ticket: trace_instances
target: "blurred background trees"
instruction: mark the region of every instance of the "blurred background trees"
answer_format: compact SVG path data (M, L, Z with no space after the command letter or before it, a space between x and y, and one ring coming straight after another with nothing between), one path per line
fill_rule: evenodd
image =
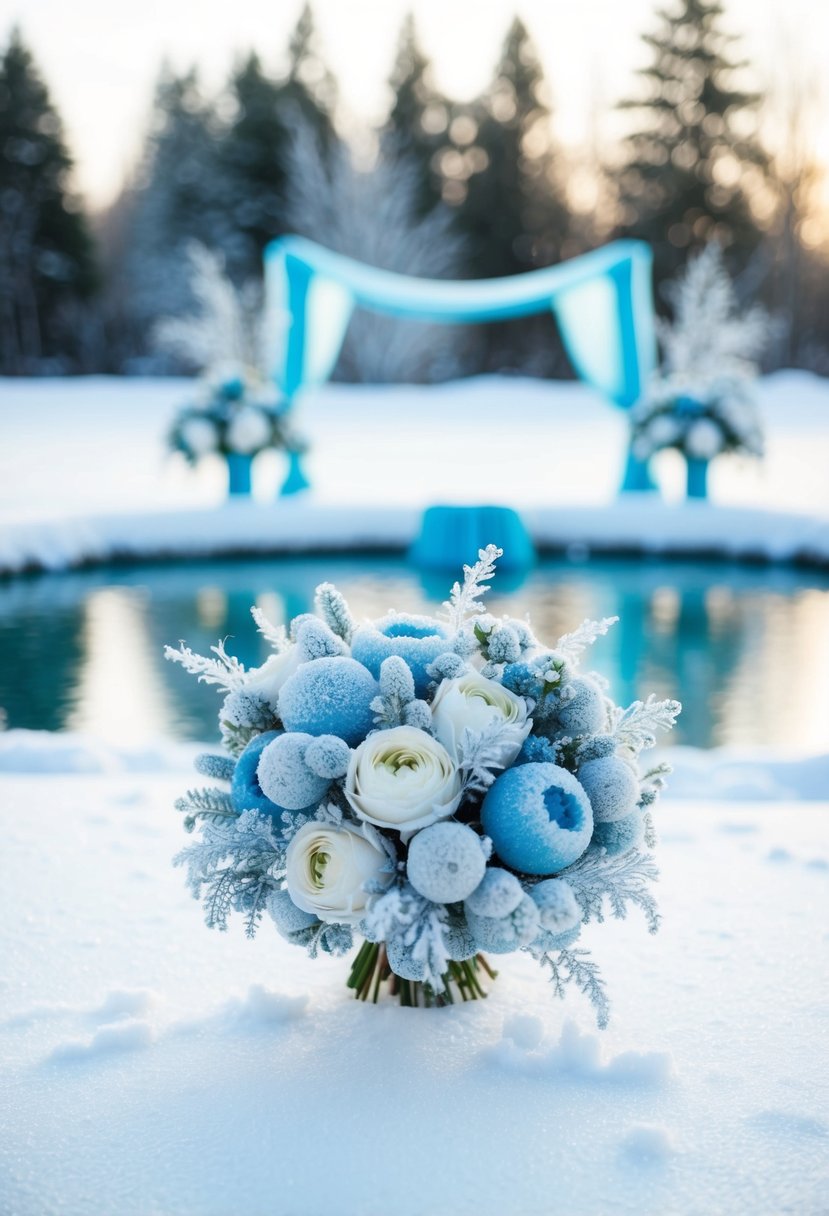
M648 58L619 113L626 132L615 148L597 143L588 168L599 204L587 208L574 187L574 153L556 142L554 103L529 31L517 17L508 28L489 84L478 98L463 102L441 95L411 16L404 21L389 76L389 113L376 132L363 132L356 152L340 132L337 86L320 53L311 8L305 7L293 32L283 72L274 76L254 50L236 60L222 90L207 95L195 71L160 70L141 156L107 213L87 217L70 187L71 162L58 115L20 34L14 31L0 59L0 373L181 371L151 344L157 318L187 310L191 302L186 246L194 238L220 254L237 285L262 275L262 250L274 236L293 230L374 264L418 275L473 278L514 274L555 263L617 234L644 238L654 247L658 308L666 307L660 288L693 251L713 238L721 244L743 299L761 299L779 320L767 366L800 365L829 373L829 317L825 246L816 203L821 177L809 133L817 110L814 83L800 79L795 60L761 94L747 72L718 0L667 0L643 35ZM495 369L542 375L568 374L548 316L474 331L400 326L389 319L356 316L337 373L347 379L431 379Z

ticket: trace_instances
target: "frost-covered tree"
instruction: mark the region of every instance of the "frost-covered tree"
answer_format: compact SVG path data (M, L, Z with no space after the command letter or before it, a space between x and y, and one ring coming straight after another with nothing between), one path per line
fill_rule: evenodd
M0 370L6 374L29 373L47 369L78 370L83 354L79 341L85 327L88 305L98 285L92 238L78 198L70 190L72 164L58 112L19 31L14 29L0 61Z
M337 140L325 149L313 131L298 115L289 160L289 187L286 199L286 218L291 229L327 247L373 266L422 277L451 278L459 276L463 255L463 241L456 232L451 211L439 203L423 216L419 211L420 174L417 164L403 157L380 159L370 171L358 170L347 145ZM457 329L408 321L358 311L351 322L336 374L343 379L376 382L441 380L460 373L464 364Z
M381 134L383 156L392 159L404 156L419 171L419 209L424 213L430 210L440 198L440 176L435 167L436 154L445 143L450 114L450 103L438 92L432 77L431 63L419 44L413 15L409 13L405 18L400 30L396 57L389 81L394 100Z
M752 185L762 185L768 161L754 133L759 96L739 87L739 73L746 65L733 56L734 39L723 27L723 8L718 0L676 0L658 11L656 30L643 36L652 57L639 73L645 87L642 95L621 104L635 114L640 123L626 141L627 155L618 177L622 234L645 239L654 247L657 282L676 274L690 250L716 239L735 261L744 261L762 236L748 203Z

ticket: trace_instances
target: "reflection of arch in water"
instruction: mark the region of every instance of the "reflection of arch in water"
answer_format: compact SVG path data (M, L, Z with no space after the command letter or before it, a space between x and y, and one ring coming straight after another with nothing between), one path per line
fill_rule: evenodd
M643 241L617 241L563 263L519 275L489 280L445 281L421 279L371 267L294 235L275 239L265 250L267 312L272 339L274 379L290 401L304 388L324 383L333 371L351 315L356 307L405 318L441 323L487 322L553 311L569 358L578 375L618 406L628 410L638 399L655 365L656 351L651 283L651 250ZM635 490L654 488L646 465L629 453L622 489ZM282 338L287 317L287 337Z

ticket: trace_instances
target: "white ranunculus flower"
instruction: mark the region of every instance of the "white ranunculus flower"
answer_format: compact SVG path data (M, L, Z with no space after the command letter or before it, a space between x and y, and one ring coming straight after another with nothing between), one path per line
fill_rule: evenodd
M345 782L345 795L359 818L378 826L404 832L418 830L452 814L460 802L462 783L456 764L442 744L423 731L412 726L402 726L372 734L352 754Z
M218 446L218 433L215 424L207 418L199 417L191 417L183 421L180 426L180 435L184 444L193 455L200 456L216 450Z
M300 828L291 840L286 853L286 886L292 901L302 910L316 915L322 921L338 923L355 923L362 919L369 894L362 888L367 881L382 879L382 871L388 860L386 852L370 841L359 828L311 822Z
M294 672L303 660L299 647L292 645L285 650L270 656L260 667L251 669L245 675L244 686L245 690L259 693L268 703L276 714L278 710L278 696L283 685Z
M514 694L496 681L484 677L476 672L469 672L458 678L442 681L432 702L432 718L436 736L458 764L462 759L462 737L466 728L478 733L494 721L503 722L504 728L497 745L500 766L505 768L514 761L532 727L527 704L524 699Z
M263 410L256 406L250 405L239 408L232 416L226 431L226 443L232 452L249 455L259 451L269 443L271 438L271 424Z
M693 458L704 460L712 459L721 452L723 445L723 436L720 427L709 419L701 419L693 423L686 434L685 447L686 454Z

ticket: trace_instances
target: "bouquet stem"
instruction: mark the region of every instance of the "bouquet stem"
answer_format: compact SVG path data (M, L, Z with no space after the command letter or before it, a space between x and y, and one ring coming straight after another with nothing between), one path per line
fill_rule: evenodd
M399 998L400 1005L418 1007L438 1007L456 1003L457 998L464 1001L486 998L487 994L481 982L483 974L493 980L497 975L481 953L463 962L450 962L447 971L443 976L443 992L436 992L431 985L398 977L391 969L384 944L364 942L353 963L346 986L354 990L355 999L377 1003L383 986L387 984L389 995Z

